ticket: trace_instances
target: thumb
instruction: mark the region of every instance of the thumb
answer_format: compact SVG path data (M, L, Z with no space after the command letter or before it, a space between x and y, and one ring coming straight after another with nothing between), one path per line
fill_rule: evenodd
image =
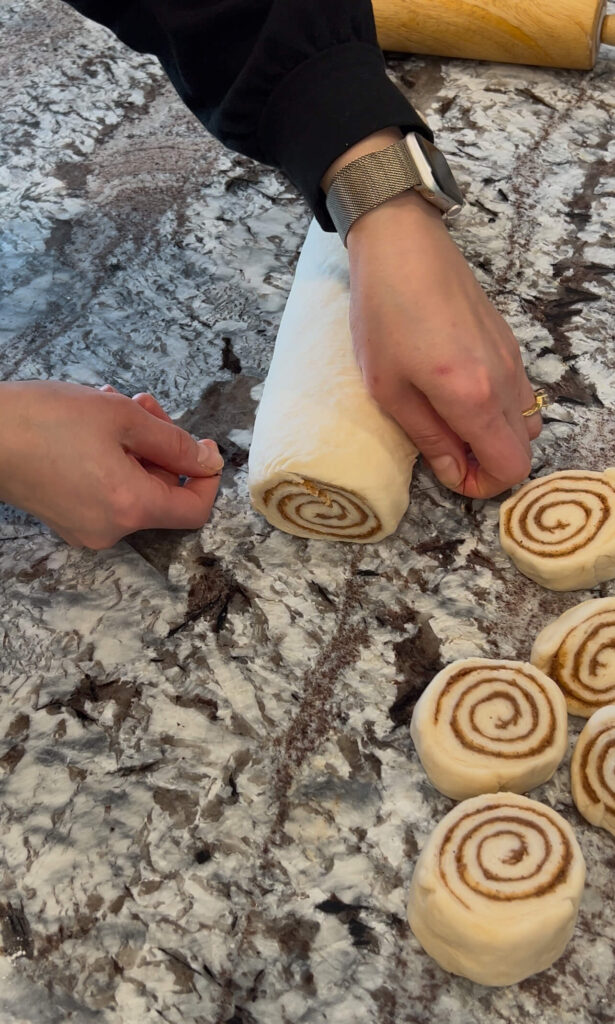
M184 475L192 477L212 476L220 472L224 464L215 442L209 440L200 444L181 428L152 415L135 402L131 402L126 410L126 417L120 439L123 445L135 455L176 475Z

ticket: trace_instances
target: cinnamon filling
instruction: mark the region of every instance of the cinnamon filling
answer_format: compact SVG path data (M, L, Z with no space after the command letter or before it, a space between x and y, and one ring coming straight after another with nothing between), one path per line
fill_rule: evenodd
M381 521L368 504L356 493L317 481L304 478L300 480L280 481L264 493L264 501L267 506L274 505L282 518L293 527L299 527L304 531L320 537L336 537L368 539L382 531Z

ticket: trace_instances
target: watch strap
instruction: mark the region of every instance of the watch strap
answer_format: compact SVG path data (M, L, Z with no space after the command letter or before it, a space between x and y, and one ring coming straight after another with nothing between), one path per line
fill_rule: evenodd
M350 228L359 217L397 195L422 183L420 177L405 140L401 139L384 149L361 156L344 167L333 178L327 194L326 203L329 214L344 244Z

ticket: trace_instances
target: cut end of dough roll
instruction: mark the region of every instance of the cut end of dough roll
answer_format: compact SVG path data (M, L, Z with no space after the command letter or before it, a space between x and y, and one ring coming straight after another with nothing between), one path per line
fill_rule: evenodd
M531 662L555 681L562 690L570 713L587 718L600 708L615 702L615 597L592 599L578 604L547 625L537 636L531 652Z
M407 916L413 933L427 953L446 970L490 987L514 984L549 967L562 954L573 932L585 880L585 865L580 848L569 825L561 816L545 805L514 793L483 795L460 803L435 828L418 858L411 885Z
M557 685L540 670L526 662L474 658L457 661L438 673L417 702L411 722L411 733L418 755L431 782L442 793L457 800L502 790L524 793L549 779L565 755L567 744L567 704Z
M310 538L321 538L362 543L379 539L384 535L382 524L378 516L366 501L358 494L321 481L289 476L286 480L281 480L265 490L260 499L254 494L253 499L255 504L262 502L262 511L270 522L289 533Z
M548 589L563 591L593 587L606 580L615 578L615 469L608 469L603 473L572 470L554 473L534 480L522 487L502 505L500 515L500 543L519 570L531 579Z

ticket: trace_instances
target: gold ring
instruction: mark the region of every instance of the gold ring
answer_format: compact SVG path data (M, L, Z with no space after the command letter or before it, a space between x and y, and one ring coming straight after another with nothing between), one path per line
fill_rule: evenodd
M522 417L529 417L540 411L543 407L549 404L549 397L544 389L539 389L534 392L534 402L532 406L521 413Z

